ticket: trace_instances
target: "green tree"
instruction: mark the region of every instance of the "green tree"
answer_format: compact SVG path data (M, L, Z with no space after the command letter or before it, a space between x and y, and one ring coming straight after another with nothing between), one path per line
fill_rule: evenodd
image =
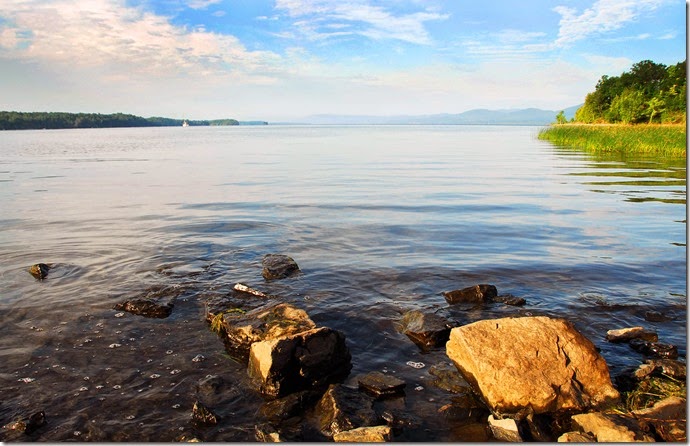
M607 120L614 122L621 122L626 124L640 122L646 115L646 103L644 95L641 91L632 89L626 89L623 93L615 97L606 115Z
M556 123L559 124L563 124L567 123L567 119L565 116L564 110L561 110L556 116Z

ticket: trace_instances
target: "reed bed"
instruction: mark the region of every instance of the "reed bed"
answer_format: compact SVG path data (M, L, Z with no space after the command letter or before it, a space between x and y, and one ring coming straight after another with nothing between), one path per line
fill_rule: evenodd
M547 140L559 146L568 146L594 152L620 152L650 154L657 154L667 156L677 156L686 157L686 125L642 124L631 125L617 124L563 124L561 125L552 125L541 130L538 135L538 139Z

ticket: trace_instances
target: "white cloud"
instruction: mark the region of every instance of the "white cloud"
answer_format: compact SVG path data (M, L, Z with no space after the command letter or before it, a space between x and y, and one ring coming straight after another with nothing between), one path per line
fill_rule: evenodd
M294 23L304 36L312 40L319 40L343 35L343 32L332 32L333 26L351 26L351 31L347 34L355 34L378 40L388 39L399 40L416 44L431 44L431 39L425 27L425 22L448 19L448 15L442 14L432 9L425 9L421 11L412 13L396 13L381 6L374 6L363 0L340 1L336 0L276 0L276 8L286 12L289 17L299 20Z
M192 8L193 9L205 9L214 4L220 3L223 0L191 0L187 2L188 7Z
M580 13L574 8L563 6L557 6L553 10L561 15L558 38L555 42L557 46L564 46L597 34L604 34L621 28L627 23L637 20L641 14L655 9L665 2L663 0L598 0L589 8Z

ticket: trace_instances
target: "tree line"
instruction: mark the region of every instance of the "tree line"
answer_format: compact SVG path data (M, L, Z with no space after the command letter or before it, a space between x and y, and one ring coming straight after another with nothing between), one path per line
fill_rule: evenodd
M239 121L232 119L206 120L186 120L158 117L145 118L129 114L118 113L112 114L83 113L47 112L30 112L0 111L0 130L47 129L88 128L138 127L182 126L185 121L191 126L198 126L239 125Z
M593 92L587 94L584 105L577 110L573 121L583 123L678 123L686 121L686 61L668 66L648 60L643 60L633 65L631 69L618 76L602 76ZM562 111L556 117L557 123L565 123L566 119Z

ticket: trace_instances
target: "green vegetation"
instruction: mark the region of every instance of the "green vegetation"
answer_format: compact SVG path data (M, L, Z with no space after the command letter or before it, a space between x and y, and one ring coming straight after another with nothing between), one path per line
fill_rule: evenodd
M78 113L50 112L28 112L0 111L0 130L47 129L86 128L138 127L183 126L184 120L159 117L145 118L129 114L118 113L112 114ZM239 121L232 119L220 119L218 120L187 120L188 126L202 126L239 125Z
M587 94L584 105L576 112L574 121L582 123L684 123L686 119L686 99L687 85L685 60L669 67L646 59L633 65L629 72L624 72L619 76L603 76L596 85L595 91Z
M625 413L636 410L645 409L666 398L673 397L687 398L686 382L664 375L661 376L655 376L641 382L632 389L621 394L621 401L613 410L619 413Z
M686 132L685 125L661 125L657 124L623 125L609 125L565 124L563 125L553 125L540 131L538 135L538 139L550 141L558 146L569 146L594 152L631 152L655 154L670 156L686 156Z
M224 319L224 315L229 314L244 314L246 311L239 308L233 308L231 309L225 310L216 314L212 319L210 323L211 332L212 331L222 336L224 330L223 325Z

